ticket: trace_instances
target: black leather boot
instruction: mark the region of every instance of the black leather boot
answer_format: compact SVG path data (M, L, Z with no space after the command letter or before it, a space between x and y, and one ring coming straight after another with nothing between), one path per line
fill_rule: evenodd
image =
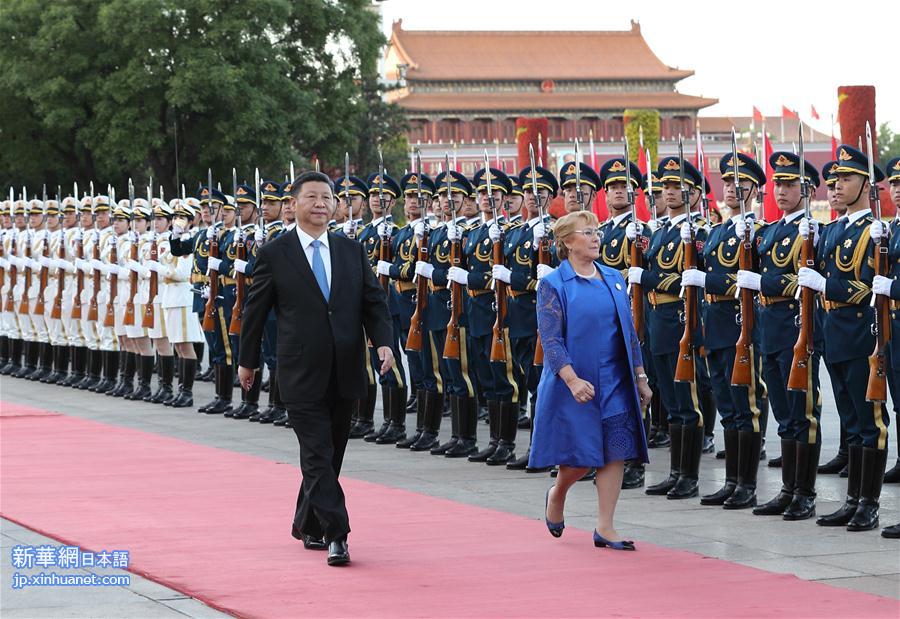
M673 488L680 475L682 440L682 426L678 424L671 424L667 427L671 437L670 452L670 472L667 478L659 483L651 485L646 488L645 493L649 495L665 495Z
M818 469L818 474L838 474L848 465L848 450L846 433L842 425L840 431L840 439L839 448L836 456L824 464L820 465Z
M416 414L416 429L413 434L402 440L397 441L396 448L406 449L411 448L419 439L422 435L424 428L427 392L423 390L416 390L416 395L409 399L415 401L414 411Z
M71 348L67 345L54 346L54 371L41 382L48 384L60 384L65 381L68 375Z
M797 442L792 439L782 438L780 442L782 462L782 487L778 495L769 501L753 509L753 515L782 515L792 501L796 484Z
M390 425L390 414L391 406L390 399L391 389L382 385L382 398L383 420L381 425L378 429L374 429L364 436L364 440L367 442L374 442L383 434L387 431Z
M366 435L374 430L374 411L377 398L377 385L368 385L367 390L367 396L358 402L357 423L351 428L350 439L362 438Z
M530 453L531 439L533 434L535 398L531 398L529 409L529 422L528 426L529 432L529 443L528 448L522 456L506 464L506 468L510 470L527 470Z
M227 363L218 366L217 385L217 392L219 395L219 400L212 406L206 409L205 414L209 415L218 414L223 414L232 409L232 399L234 387L234 375L233 366Z
M657 390L655 391L651 400L651 414L656 421L656 430L648 441L648 448L663 448L671 445L671 440L670 430L667 418L667 413Z
M737 484L739 460L739 431L735 429L725 429L723 432L725 448L725 482L724 486L714 493L709 495L705 495L701 497L701 504L714 506L723 505L728 498L732 495Z
M860 489L860 498L856 511L847 525L847 530L852 532L873 530L879 527L879 504L887 458L887 450L868 447L864 447L862 453L862 473Z
M0 373L2 373L2 368L8 363L9 359L9 338L4 335L0 335Z
M66 386L73 387L84 379L87 361L87 348L82 346L73 346L71 351L72 361L72 371L66 379L59 384Z
M750 431L740 431L739 439L738 483L732 495L724 503L723 507L730 510L751 508L757 504L756 492L759 455L761 448L761 433Z
M499 438L495 452L485 460L486 464L493 466L504 465L515 460L516 434L517 434L519 415L519 405L516 403L504 401L499 403L499 430L498 434Z
M810 444L806 442L796 442L796 480L793 497L791 502L784 512L782 519L792 521L808 519L816 515L815 502L816 494L815 487L820 449L821 444Z
M105 393L105 395L115 397L120 393L124 385L128 361L132 353L123 350L118 354L119 362L119 366L116 381L112 388Z
M847 452L848 480L846 502L835 512L818 518L816 524L823 526L847 526L855 514L859 503L861 490L863 445L858 444L848 445ZM819 472L821 473L821 466Z
M40 342L38 345L38 359L36 368L34 372L27 376L28 380L37 381L41 381L51 373L53 360L53 346L48 342Z
M391 388L390 402L389 427L383 434L376 438L375 443L380 445L387 444L394 444L406 438L406 432L405 419L406 413L407 391L406 387L400 388Z
M496 400L488 400L488 416L490 440L488 446L484 449L475 454L469 455L468 462L481 463L486 462L494 453L497 449L500 438L500 402Z
M102 362L102 352L99 350L90 349L88 353L88 365L87 374L83 380L74 387L81 390L88 390L97 384L101 380Z
M24 341L24 364L12 376L16 378L25 378L31 374L37 369L37 365L39 354L39 343L34 341Z
M686 499L699 495L699 470L704 438L704 428L700 426L682 426L682 440L680 474L672 489L666 495L668 499Z
M443 412L443 394L436 392L422 391L418 396L420 401L424 398L425 402L425 406L422 430L421 434L417 441L410 446L410 450L415 452L430 451L440 445L438 439Z
M458 396L448 395L444 396L450 407L451 427L451 439L448 441L435 447L430 450L431 455L444 455L459 442L459 430L460 414L459 401Z
M141 401L151 394L151 382L155 364L155 357L152 355L139 355L137 364L138 370L138 383L136 389L130 394L125 396L126 400Z
M207 409L217 404L220 400L219 379L218 379L220 364L212 364L211 366L214 382L214 398L209 402L198 407L197 412L205 414Z
M408 399L406 402L405 407L407 414L409 414L417 412L417 404L418 398L421 394L421 390L415 387L412 389Z
M181 365L181 374L179 382L179 392L169 404L174 408L193 407L193 397L192 390L196 375L196 367L199 362L195 359L191 359L183 358Z
M23 347L24 343L22 339L18 338L11 338L9 342L9 358L7 363L2 369L2 375L7 375L12 376L21 369L21 363L23 352Z
M159 356L159 383L157 391L150 397L144 400L149 402L159 404L172 397L173 387L175 359L173 355Z
M116 386L118 379L120 360L118 351L103 351L103 380L92 389L95 393L101 393L106 394Z
M120 381L117 387L107 394L116 397L125 397L134 392L134 380L137 369L137 364L138 354L131 352L126 352L124 366L121 375Z
M477 444L478 402L476 398L466 396L457 398L459 424L458 428L459 438L457 442L443 454L446 458L458 458L467 457L477 452Z
M243 407L240 418L237 412L233 412L233 417L237 419L251 417L259 408L259 402L262 385L262 380L261 373L257 372L253 383L250 389L245 392L242 389ZM273 423L279 415L274 405L266 412L269 414L262 414L259 418L259 423L264 424ZM273 399L272 391L270 387L269 399Z

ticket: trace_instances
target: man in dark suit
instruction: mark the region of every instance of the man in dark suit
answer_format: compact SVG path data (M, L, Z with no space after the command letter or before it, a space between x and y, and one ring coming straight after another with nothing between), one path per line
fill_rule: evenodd
M370 267L363 247L358 242L327 233L327 225L334 212L333 184L325 174L307 171L293 182L290 199L296 209L296 230L284 234L260 249L254 269L254 281L248 293L241 335L239 378L245 387L252 385L259 364L262 335L269 311L274 309L277 321L277 362L281 395L300 446L302 478L291 535L302 540L306 549L328 549L328 565L349 563L347 536L350 530L344 495L338 479L349 434L351 414L356 401L366 395L365 357L367 337L377 350L382 375L393 366L391 317L385 295Z

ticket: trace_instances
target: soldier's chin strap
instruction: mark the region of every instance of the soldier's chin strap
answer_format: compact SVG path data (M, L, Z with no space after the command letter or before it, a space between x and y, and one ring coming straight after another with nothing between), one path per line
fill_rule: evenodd
M868 183L864 176L864 179L862 183L858 193L856 197L850 204L855 204L860 198L864 190L865 191L868 187Z

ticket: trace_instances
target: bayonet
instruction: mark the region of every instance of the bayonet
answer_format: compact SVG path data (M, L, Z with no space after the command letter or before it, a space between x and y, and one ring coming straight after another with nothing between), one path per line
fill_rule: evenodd
M581 210L585 210L585 203L581 185L581 173L580 169L581 161L579 141L576 137L574 141L575 155L576 195L578 204L579 204Z

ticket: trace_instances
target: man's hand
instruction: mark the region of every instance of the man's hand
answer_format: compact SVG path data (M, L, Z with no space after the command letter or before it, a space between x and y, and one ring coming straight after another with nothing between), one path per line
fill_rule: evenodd
M390 276L390 270L393 263L383 260L379 260L376 266L376 270L378 275L385 276Z
M253 384L256 370L247 368L239 365L238 370L238 376L241 387L245 391L249 391Z
M540 280L554 272L556 269L550 265L538 264L536 268L537 279Z
M392 350L389 346L382 346L377 349L378 358L381 362L380 375L384 375L394 366L394 358Z

